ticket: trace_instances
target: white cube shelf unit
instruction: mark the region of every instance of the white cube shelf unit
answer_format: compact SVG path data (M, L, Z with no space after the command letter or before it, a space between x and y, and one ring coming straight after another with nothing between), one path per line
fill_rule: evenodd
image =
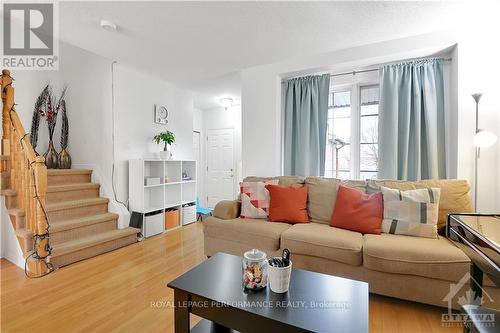
M196 203L196 185L197 187L196 161L190 160L133 159L129 161L129 203L131 211L135 211L144 214L161 211L163 215L167 209L177 208L180 214L179 225L187 224L195 222L195 218L184 219L182 215L182 207L185 205L192 205ZM154 230L160 231L157 227ZM165 231L164 226L161 231Z

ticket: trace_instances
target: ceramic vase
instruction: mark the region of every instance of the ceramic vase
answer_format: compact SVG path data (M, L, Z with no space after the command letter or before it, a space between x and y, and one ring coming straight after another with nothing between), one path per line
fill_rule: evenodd
M48 169L54 169L58 168L58 154L54 147L53 142L52 140L49 140L48 150L44 153L45 163Z
M70 169L71 167L71 157L66 148L63 148L59 154L58 164L58 168L61 169Z

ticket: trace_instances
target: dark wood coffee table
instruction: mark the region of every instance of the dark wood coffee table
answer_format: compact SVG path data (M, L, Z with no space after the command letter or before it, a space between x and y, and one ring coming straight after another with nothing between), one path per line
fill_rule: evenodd
M257 292L245 291L242 284L242 257L219 253L167 284L174 289L175 321L175 332L274 332L368 332L368 283L297 269L292 270L289 292L284 294L277 294L270 291L269 287ZM204 318L190 331L190 313Z

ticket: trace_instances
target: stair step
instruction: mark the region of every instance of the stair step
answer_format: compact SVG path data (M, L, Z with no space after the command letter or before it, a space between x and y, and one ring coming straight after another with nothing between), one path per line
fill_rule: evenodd
M91 182L91 178L92 170L84 169L47 169L48 181L48 186L55 185L68 184L83 183L87 183Z
M5 197L10 197L17 196L17 191L16 191L12 189L3 189L0 191L0 195L7 196Z
M64 266L74 262L92 257L137 242L137 237L136 236L140 229L128 228L109 231L78 239L53 245L53 249L51 259L52 264L56 267Z
M22 228L25 228L25 213L24 209L14 208L12 208L7 210L7 212L10 218L12 224L15 230L18 230Z
M33 250L33 234L31 231L27 230L24 228L20 228L15 231L16 235L17 238L21 247L23 253L25 256L28 252Z
M1 171L0 174L0 189L8 189L10 186L10 171Z
M53 203L65 201L69 201L90 198L94 198L99 196L100 185L96 183L75 183L73 184L67 184L51 185L47 187L47 192L46 199L48 204Z
M9 156L7 155L0 155L0 161L7 161L9 160Z
M81 227L102 222L108 220L117 219L119 215L112 213L105 213L103 214L95 215L78 218L62 221L52 223L50 228L51 234L53 233L60 232Z
M113 230L116 230L118 215L113 213L105 213L103 214L95 215L79 218L57 222L52 223L50 227L50 240L51 244L56 244L73 240Z
M46 210L49 217L49 221L53 222L72 219L104 213L106 214L109 200L110 199L98 197L96 198L92 198L59 202L55 203L51 203L46 205Z

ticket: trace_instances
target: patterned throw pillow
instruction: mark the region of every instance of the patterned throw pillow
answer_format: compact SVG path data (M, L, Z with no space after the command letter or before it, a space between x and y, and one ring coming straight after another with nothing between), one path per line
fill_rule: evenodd
M270 200L269 191L264 187L267 185L278 185L279 179L275 179L265 182L240 182L241 200L241 212L240 217L245 218L260 218L265 219L268 217L268 213Z
M381 187L384 201L384 217L382 223L382 232L387 233L432 238L437 238L437 227L439 203L440 192L440 188L429 188L403 191L384 187Z

